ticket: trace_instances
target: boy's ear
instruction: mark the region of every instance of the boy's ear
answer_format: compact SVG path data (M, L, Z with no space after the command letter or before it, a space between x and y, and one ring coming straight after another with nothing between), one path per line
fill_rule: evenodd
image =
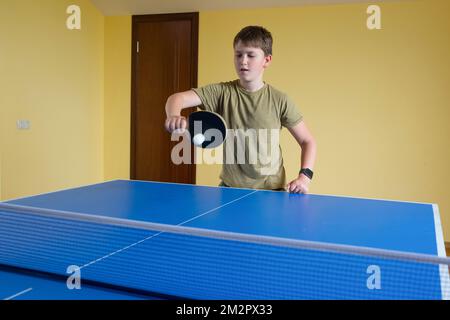
M268 67L270 64L272 60L272 55L268 55L263 59L265 59L264 68Z

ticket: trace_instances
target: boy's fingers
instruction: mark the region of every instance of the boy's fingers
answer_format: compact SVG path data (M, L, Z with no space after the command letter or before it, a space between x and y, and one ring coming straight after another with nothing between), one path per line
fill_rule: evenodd
M186 125L186 121L184 117L180 117L179 119L178 117L177 125L177 129L185 129Z
M181 129L181 123L183 122L183 118L179 117L181 118L177 118L177 126L176 124L177 129Z
M290 186L289 191L290 192L292 193L295 192L296 186L293 182Z
M176 128L176 123L173 118L172 120L171 118L170 125L170 132L173 132Z
M169 133L173 133L176 130L180 129L180 131L185 131L183 130L187 128L187 122L185 117L182 116L178 117L170 117L165 120L165 125L164 123L165 128Z
M167 119L165 125L166 129L170 134L171 132L171 120L169 119Z
M181 129L186 129L187 125L187 122L185 118L182 118L181 123Z

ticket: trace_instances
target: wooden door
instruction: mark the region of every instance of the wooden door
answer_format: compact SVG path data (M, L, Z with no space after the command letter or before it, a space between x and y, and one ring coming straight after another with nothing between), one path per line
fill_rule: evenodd
M171 149L179 142L172 142L170 135L164 128L166 99L173 93L187 90L197 86L198 13L186 13L182 14L172 14L133 16L132 27L133 32L132 41L132 64L131 137L131 179L157 181L187 183L195 183L195 164L184 164L176 165L171 160ZM186 116L194 110L182 111Z

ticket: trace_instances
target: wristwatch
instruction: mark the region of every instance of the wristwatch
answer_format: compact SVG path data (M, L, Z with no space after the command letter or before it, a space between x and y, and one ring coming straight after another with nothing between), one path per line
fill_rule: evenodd
M314 178L313 177L313 171L311 169L307 168L302 168L299 173L299 174L303 174L310 179Z

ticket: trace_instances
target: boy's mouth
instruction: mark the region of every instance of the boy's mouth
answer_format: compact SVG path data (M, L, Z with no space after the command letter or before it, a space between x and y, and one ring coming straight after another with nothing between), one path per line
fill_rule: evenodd
M248 72L249 70L250 69L242 68L239 70L242 72Z

